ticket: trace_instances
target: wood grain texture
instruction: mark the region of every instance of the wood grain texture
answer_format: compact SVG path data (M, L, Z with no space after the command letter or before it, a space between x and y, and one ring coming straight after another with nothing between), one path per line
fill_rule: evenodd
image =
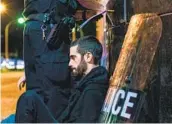
M132 72L132 81L131 85L132 89L143 90L146 84L146 80L148 76L149 72L158 43L161 35L162 29L162 23L160 17L155 14L151 13L146 13L148 14L142 14L134 15L131 19L130 23L129 24L128 30L125 36L124 42L114 71L113 76L111 79L111 87L120 87L125 86L126 77L130 76Z
M149 13L147 12L152 13L162 13L170 11L172 11L172 0L133 0L133 4L134 12L137 13Z

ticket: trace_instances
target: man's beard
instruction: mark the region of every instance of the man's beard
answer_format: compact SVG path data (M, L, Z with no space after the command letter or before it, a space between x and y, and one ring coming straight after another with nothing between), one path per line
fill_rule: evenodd
M87 65L84 59L82 59L82 60L78 66L77 68L73 68L71 74L74 80L77 81L79 80L84 76L87 69Z

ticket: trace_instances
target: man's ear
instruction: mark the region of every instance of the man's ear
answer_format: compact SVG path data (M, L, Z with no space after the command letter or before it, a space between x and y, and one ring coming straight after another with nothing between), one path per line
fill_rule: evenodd
M93 57L92 53L88 52L84 55L84 58L85 62L89 63L93 63Z

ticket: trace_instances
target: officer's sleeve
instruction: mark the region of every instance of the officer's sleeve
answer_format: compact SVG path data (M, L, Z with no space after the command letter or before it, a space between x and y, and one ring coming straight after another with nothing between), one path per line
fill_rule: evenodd
M89 90L85 92L83 100L83 105L81 109L81 113L80 117L76 120L76 123L93 123L97 122L98 119L100 114L101 109L103 104L104 98L103 94L100 91L96 90Z

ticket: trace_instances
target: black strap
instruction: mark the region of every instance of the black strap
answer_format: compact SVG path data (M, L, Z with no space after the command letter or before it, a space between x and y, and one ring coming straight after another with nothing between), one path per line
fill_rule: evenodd
M26 19L26 21L33 20L34 20L38 21L43 22L45 18L45 14L48 14L46 13L41 13L37 14L30 14Z

